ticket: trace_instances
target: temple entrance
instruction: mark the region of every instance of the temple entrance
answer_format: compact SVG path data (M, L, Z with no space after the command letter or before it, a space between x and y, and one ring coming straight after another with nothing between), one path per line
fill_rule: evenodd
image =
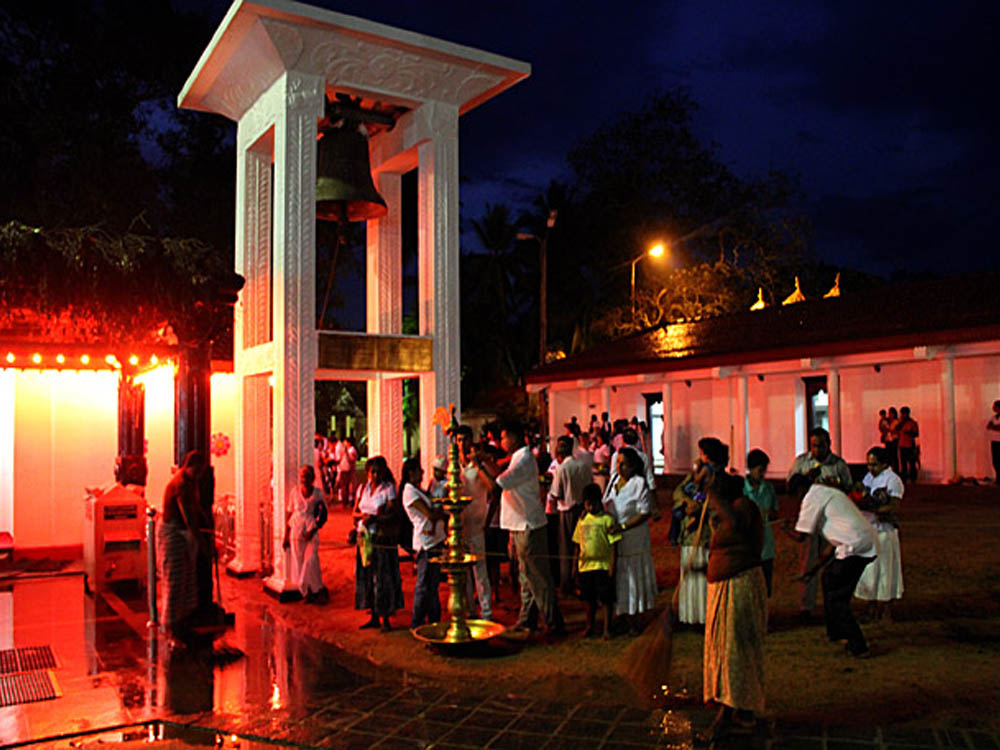
M806 409L806 445L808 445L808 436L811 431L818 427L829 430L829 396L827 376L803 377L805 387Z

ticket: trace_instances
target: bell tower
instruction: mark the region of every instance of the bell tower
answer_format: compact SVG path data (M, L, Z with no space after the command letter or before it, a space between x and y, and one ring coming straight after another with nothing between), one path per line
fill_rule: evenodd
M458 117L530 75L526 63L350 16L284 0L236 0L179 95L179 107L223 114L237 123L237 188L235 270L247 279L235 310L234 351L239 403L236 424L237 551L229 572L239 575L270 569L265 588L280 598L297 596L282 543L288 498L301 464L313 462L314 390L316 378L368 381L369 455L383 454L397 474L402 455L402 380L419 377L421 449L425 468L446 448L444 438L430 422L436 406L454 403L460 412ZM328 197L329 179L340 172L326 168L339 149L351 149L330 134L340 120L330 107L348 100L365 112L390 113L393 127L378 129L368 144L370 166L378 209L366 208L367 255L367 332L317 331L315 288L315 223L318 218L340 218L360 209L338 192ZM401 176L416 168L418 177L418 221L419 335L402 335ZM317 170L317 150L322 156L322 173Z

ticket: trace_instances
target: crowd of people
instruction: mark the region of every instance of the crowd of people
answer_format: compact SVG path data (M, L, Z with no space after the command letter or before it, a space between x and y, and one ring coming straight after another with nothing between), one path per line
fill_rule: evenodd
M767 476L771 458L759 447L747 453L744 477L731 471L729 446L709 435L698 440L698 461L673 489L669 541L679 547L680 568L670 611L676 626L704 629L704 699L720 706L712 736L753 726L764 709L764 640L767 627L767 603L775 587L776 527L800 545L797 577L801 621L814 621L821 582L826 633L830 641L843 643L848 657L869 658L869 645L852 609L852 598L867 602L872 620L892 619L891 606L904 592L899 531L901 500L919 468L919 428L908 407L882 409L878 424L881 441L866 452L866 474L856 483L845 460L831 451L830 435L823 427L810 430L808 451L796 456L787 474L787 494L798 506L797 516L779 521L778 495ZM469 617L492 620L502 592L500 566L506 564L521 599L517 619L508 633L567 635L560 602L576 596L586 604L585 637L641 632L658 594L649 523L660 519L649 430L639 419L610 421L606 412L584 429L574 416L554 442L551 456L538 436L515 421L487 426L477 441L470 426L460 425L454 437L459 453L461 494L471 499L463 514L464 545L477 559L468 580ZM441 620L439 556L445 551L448 518L439 501L447 494L446 460L438 456L427 481L418 458L405 459L398 484L382 455L367 458L364 481L354 481L358 453L351 437L317 437L314 464L303 465L288 501L284 546L289 551L290 575L307 603L325 604L329 599L319 562L319 537L331 507L352 508L355 551L355 608L369 613L361 628L392 629L391 618L404 609L400 549L413 558L416 578L409 627ZM192 452L167 488L158 536L159 563L165 586L163 618L168 627L182 628L198 606L195 534L201 521L198 485L205 459ZM1000 400L987 426L995 466L1000 473Z
M669 539L680 548L680 570L671 611L677 625L704 629L704 698L719 705L714 734L752 726L764 708L763 642L767 627L767 602L774 588L775 526L801 545L798 580L802 621L813 621L822 582L823 615L829 640L844 642L848 656L865 659L872 653L850 606L853 598L869 601L873 618L891 618L890 603L903 595L898 513L906 484L892 462L913 468L919 431L905 406L896 418L888 408L883 442L867 451L867 474L855 483L846 462L832 452L828 431L818 427L809 434L809 450L795 458L788 473L787 492L800 505L797 518L778 522L778 495L767 477L771 458L758 447L747 454L745 476L731 472L729 447L714 436L698 440L699 460L673 491ZM554 440L552 456L525 426L515 422L488 426L478 441L467 425L456 431L463 495L472 499L463 516L466 549L479 558L469 577L469 616L490 620L501 595L500 565L506 564L520 597L520 609L510 632L561 637L567 633L560 603L573 595L586 603L586 637L641 632L658 594L649 524L660 517L648 428L637 419L608 421L606 413L583 429L574 417ZM327 518L323 494L331 505L344 503L341 490L347 492L355 521L355 608L369 613L361 628L392 629L391 618L404 609L399 550L413 557L416 573L410 627L441 620L439 555L445 550L448 517L438 502L447 492L446 462L439 456L428 481L417 458L404 461L398 485L383 456L368 457L365 478L351 493L350 470L358 456L349 439L317 443L317 468L304 465L289 505L286 545L291 551L292 573L306 601L327 601L318 565L318 532ZM995 421L1000 422L1000 404L995 405Z

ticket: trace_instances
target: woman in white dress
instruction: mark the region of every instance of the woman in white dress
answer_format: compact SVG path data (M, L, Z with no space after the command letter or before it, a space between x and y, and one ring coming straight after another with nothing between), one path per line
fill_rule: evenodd
M353 515L357 525L359 547L356 553L355 580L355 609L370 609L371 617L360 629L379 628L385 633L391 629L390 616L404 607L397 547L400 529L398 518L399 508L393 476L383 456L373 456L367 460L367 481L359 488Z
M891 467L888 452L881 445L869 449L867 456L868 474L864 477L865 497L859 505L863 514L876 531L878 543L878 554L875 560L866 567L855 590L855 597L871 602L875 610L875 620L891 620L890 601L901 598L904 590L901 565L898 512L904 489L904 483Z
M319 546L319 530L327 521L327 510L322 491L314 486L315 470L311 465L302 465L299 474L300 483L290 493L289 504L283 548L291 550L291 578L297 585L306 603L324 604L329 601L329 593L322 581L318 552Z
M650 532L648 522L652 509L642 460L634 448L624 447L618 452L618 478L608 486L604 498L605 507L622 528L622 539L617 546L617 559L615 572L616 614L625 616L632 634L638 634L638 615L653 608L657 591L656 578L651 551Z

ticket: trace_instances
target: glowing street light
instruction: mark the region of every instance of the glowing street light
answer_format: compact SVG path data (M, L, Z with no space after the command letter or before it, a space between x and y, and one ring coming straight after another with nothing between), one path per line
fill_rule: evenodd
M635 318L636 312L635 284L636 272L636 266L639 261L646 257L659 258L665 254L666 250L664 243L658 243L650 248L644 253L631 261L631 297L632 317Z

